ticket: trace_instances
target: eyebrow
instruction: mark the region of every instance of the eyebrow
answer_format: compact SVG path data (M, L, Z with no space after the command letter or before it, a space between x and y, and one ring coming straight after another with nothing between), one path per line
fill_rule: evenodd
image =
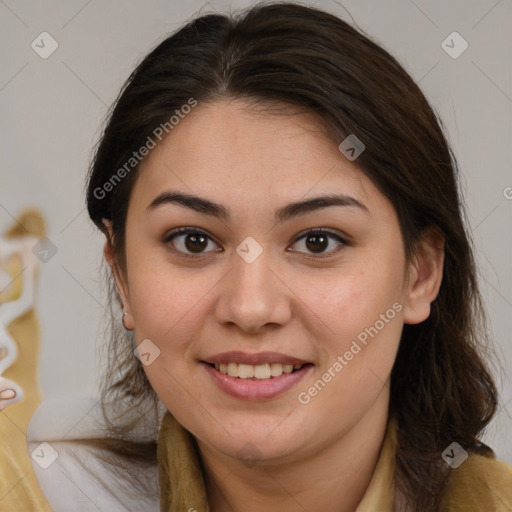
M369 213L368 208L361 202L353 197L341 194L328 194L292 203L289 204L276 210L274 215L276 221L281 223L293 218L313 212L322 209L333 206L354 207L363 211ZM157 196L147 207L147 211L151 211L163 205L170 204L177 204L188 208L200 213L212 216L227 221L231 218L230 210L222 205L201 197L180 192L174 191L166 191Z

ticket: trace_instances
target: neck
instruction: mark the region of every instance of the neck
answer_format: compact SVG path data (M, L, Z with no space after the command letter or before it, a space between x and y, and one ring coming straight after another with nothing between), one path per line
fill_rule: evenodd
M260 512L264 510L299 512L306 510L321 510L325 512L354 512L361 501L373 475L385 434L388 417L389 387L385 385L384 390L372 406L349 431L311 456L278 465L265 465L262 460L252 467L247 467L238 460L215 451L210 447L199 441L198 445L206 474L210 512Z

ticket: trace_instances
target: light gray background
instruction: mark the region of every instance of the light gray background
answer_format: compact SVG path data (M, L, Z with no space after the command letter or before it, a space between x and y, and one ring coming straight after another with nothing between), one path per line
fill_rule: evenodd
M102 235L93 228L85 212L84 189L87 166L108 108L137 62L158 42L197 12L226 11L251 4L246 1L115 1L111 0L37 1L0 0L0 35L1 41L0 96L1 122L0 229L5 230L24 206L35 205L45 213L50 237L59 252L40 268L37 309L41 319L42 339L40 382L44 398L96 392L96 383L101 364L96 349L104 340L102 332L105 297L101 296L99 268L103 243ZM359 27L390 51L407 69L442 117L462 172L462 182L467 200L470 224L476 244L480 278L494 339L504 371L496 374L501 393L500 408L484 439L497 450L498 457L512 464L512 341L512 274L511 269L512 221L512 154L512 59L511 0L390 0L346 0L341 4L327 0L312 2L350 21L351 15ZM43 31L50 33L60 46L48 59L43 59L31 49L31 42ZM458 59L452 59L440 45L453 30L459 32L470 46Z

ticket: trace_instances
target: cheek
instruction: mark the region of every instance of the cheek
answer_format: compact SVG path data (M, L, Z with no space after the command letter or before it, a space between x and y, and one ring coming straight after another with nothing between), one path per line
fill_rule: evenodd
M208 312L208 295L204 294L215 285L216 278L197 271L172 270L169 264L165 266L153 264L151 268L134 265L130 283L130 300L136 328L136 338L138 344L147 338L155 345L158 356L151 364L142 366L153 389L169 410L178 411L190 409L189 391L192 386L190 379L196 364L195 359L189 355L194 346L194 340L198 338ZM202 391L196 388L193 393L195 400L203 403Z
M331 289L318 294L312 303L308 304L326 326L314 342L320 357L318 373L308 387L302 387L301 404L309 403L319 414L338 415L340 410L352 412L343 421L362 415L380 395L390 374L399 344L403 324L400 269L395 272L369 271L369 267L331 281Z
M197 330L200 324L199 316L208 297L208 290L212 289L221 276L218 271L214 272L198 268L179 268L170 264L163 256L155 257L150 250L147 255L135 254L129 265L128 271L130 278L130 302L136 328L137 340L148 338L173 350L180 348L179 341L186 338L186 333L192 334L192 325ZM172 339L173 343L168 342Z
M357 263L345 269L338 269L332 273L310 279L302 279L298 294L311 311L310 318L317 317L317 333L326 343L325 348L329 348L329 352L342 350L353 339L375 324L380 328L384 322L386 329L379 329L389 331L388 326L400 323L396 320L398 305L393 310L393 304L402 302L402 268L399 264L387 263L382 257L377 265L376 260L364 261L362 257ZM396 336L400 329L395 329L388 334ZM380 318L384 314L384 320Z

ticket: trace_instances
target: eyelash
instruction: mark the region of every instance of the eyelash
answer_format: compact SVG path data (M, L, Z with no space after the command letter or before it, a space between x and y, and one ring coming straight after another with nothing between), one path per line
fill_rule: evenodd
M309 257L316 259L331 257L332 255L337 253L345 246L349 245L347 241L342 238L339 234L323 229L313 229L301 234L296 238L292 245L294 245L299 241L312 235L325 235L331 238L335 238L341 244L338 248L325 253L307 253ZM215 243L211 237L205 232L197 228L185 227L181 228L178 228L165 235L162 241L167 247L173 239L180 235L185 235L192 234L204 236ZM191 253L185 253L174 248L170 248L177 256L187 258L199 259L207 255L210 251L195 254ZM216 253L220 251L212 251Z

